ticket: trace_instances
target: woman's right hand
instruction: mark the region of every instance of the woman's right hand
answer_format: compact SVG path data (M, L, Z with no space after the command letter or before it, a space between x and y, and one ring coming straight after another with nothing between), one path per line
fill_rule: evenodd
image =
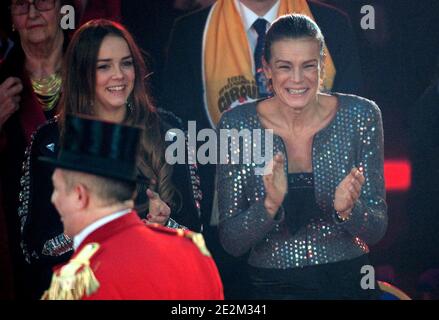
M264 205L269 214L274 218L284 199L285 195L287 192L287 181L284 169L284 156L278 152L270 162L267 167L272 172L266 172L263 178L266 194Z
M160 197L158 193L154 192L148 188L146 193L149 199L149 209L146 220L150 223L157 223L162 225L166 225L166 224L169 219L171 212L170 208Z
M0 129L5 122L9 119L11 115L17 111L19 107L19 103L21 99L20 94L23 90L23 86L21 80L15 77L8 77L0 86Z

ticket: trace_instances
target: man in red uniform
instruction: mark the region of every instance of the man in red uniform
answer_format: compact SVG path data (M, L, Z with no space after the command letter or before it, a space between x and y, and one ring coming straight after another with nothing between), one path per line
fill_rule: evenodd
M65 121L65 133L57 159L41 159L53 163L57 168L52 177L54 188L52 201L60 214L66 236L73 237L75 253L69 262L55 270L50 288L43 294L43 299L218 299L223 299L223 288L216 266L205 246L202 235L182 230L174 230L159 226L146 226L132 209L136 186L136 162L140 133L140 129L123 125L70 116Z

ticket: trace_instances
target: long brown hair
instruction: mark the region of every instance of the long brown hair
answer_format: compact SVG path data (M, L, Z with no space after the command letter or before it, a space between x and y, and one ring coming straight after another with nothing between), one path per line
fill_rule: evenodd
M97 115L94 109L96 74L96 68L99 50L104 38L110 35L124 39L128 45L132 56L135 72L134 88L128 99L129 103L134 107L127 108L124 123L141 126L145 128L138 165L140 172L152 181L151 189L158 192L162 200L174 207L173 197L176 191L171 181L172 167L165 160L165 147L161 133L159 119L155 108L148 94L144 79L147 71L141 52L130 34L121 24L104 19L90 20L76 31L71 40L65 56L63 72L63 92L60 104L60 130L63 135L63 125L66 114L76 114Z

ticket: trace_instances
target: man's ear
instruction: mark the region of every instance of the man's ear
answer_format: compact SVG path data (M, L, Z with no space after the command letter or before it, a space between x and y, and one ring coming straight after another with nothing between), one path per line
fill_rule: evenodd
M86 208L89 206L90 198L90 192L87 187L83 184L82 183L78 183L74 188L75 195L76 199L76 208L77 210L81 210Z

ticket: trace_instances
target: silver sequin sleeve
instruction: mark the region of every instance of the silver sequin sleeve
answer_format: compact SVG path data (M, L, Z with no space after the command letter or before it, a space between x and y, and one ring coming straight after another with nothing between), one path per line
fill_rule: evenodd
M219 201L220 221L220 240L225 250L229 253L235 256L240 256L244 254L259 242L265 238L266 234L270 232L278 224L283 221L284 214L282 208L273 219L267 212L264 205L264 200L262 197L250 205L244 193L244 182L239 173L243 169L236 165L219 165L217 171L218 177L217 181L221 191L221 198L228 197L233 201Z
M249 197L247 193L250 189L247 184L249 182L246 178L250 172L254 172L255 166L250 163L243 163L243 160L234 165L231 158L232 154L239 154L239 150L244 150L243 144L251 143L244 137L244 141L238 142L234 145L230 140L228 146L228 154L227 163L217 164L217 189L220 193L218 205L220 216L220 240L225 250L235 256L240 256L244 254L259 242L265 238L267 234L283 221L284 215L284 211L281 207L273 219L264 207L264 196L253 195ZM217 136L219 137L226 132L233 128L234 121L229 121L227 112L222 118L217 127ZM218 155L224 146L219 144Z
M384 170L383 168L384 158L384 152L383 148L384 144L382 120L379 108L374 103L370 103L371 107L365 110L365 114L357 117L360 121L359 136L359 157L357 161L357 167L363 167L364 170L365 182L361 190L361 194L352 211L351 218L347 221L340 224L350 232L353 236L358 237L364 241L369 245L373 245L383 238L386 231L388 222L385 195Z

